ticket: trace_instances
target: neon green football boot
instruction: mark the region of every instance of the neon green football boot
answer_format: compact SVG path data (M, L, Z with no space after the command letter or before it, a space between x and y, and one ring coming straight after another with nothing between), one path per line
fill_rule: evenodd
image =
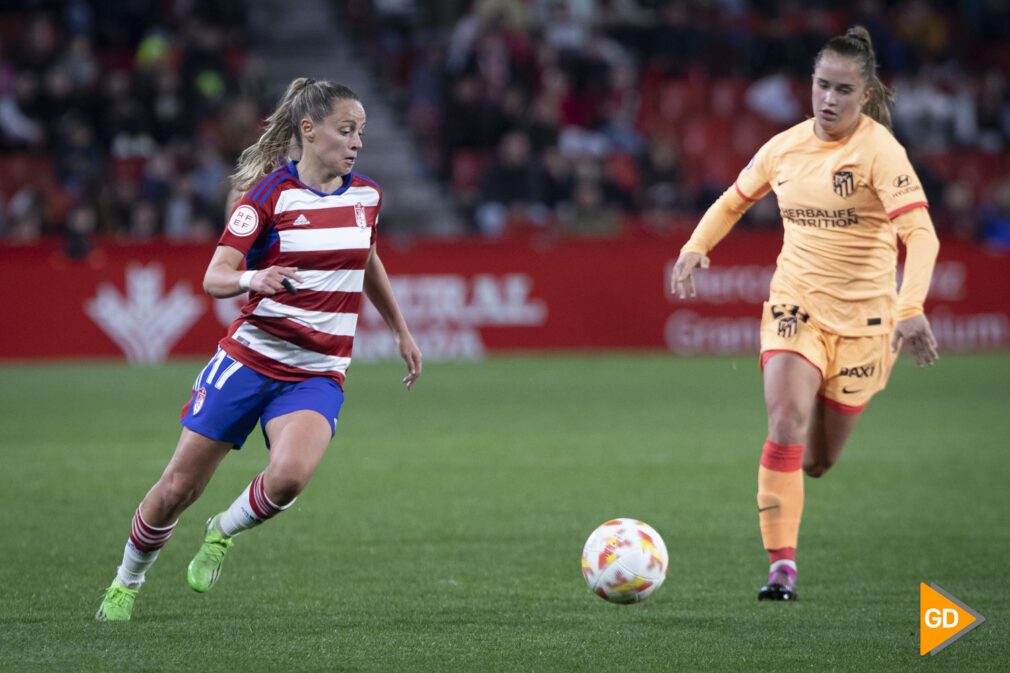
M130 620L135 599L140 589L130 589L114 581L106 591L101 604L96 615L96 619L101 622L114 621L126 621Z
M219 532L216 522L220 515L216 515L208 520L204 542L199 550L188 566L187 579L190 587L195 591L202 593L209 591L219 579L225 553L235 544L232 540Z

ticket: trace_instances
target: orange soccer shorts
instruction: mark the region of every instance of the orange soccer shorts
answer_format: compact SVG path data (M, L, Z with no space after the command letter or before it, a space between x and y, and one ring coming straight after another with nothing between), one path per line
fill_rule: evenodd
M820 371L822 380L818 394L832 407L844 413L859 414L875 393L884 390L896 357L890 349L891 334L857 337L845 337L826 331L798 305L765 303L761 323L761 368L777 352L793 352L802 356Z

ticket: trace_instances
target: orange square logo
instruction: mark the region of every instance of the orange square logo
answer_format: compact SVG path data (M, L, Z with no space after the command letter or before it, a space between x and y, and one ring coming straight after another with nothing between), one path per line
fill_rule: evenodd
M929 586L920 582L920 655L934 655L985 621L984 617L934 583Z

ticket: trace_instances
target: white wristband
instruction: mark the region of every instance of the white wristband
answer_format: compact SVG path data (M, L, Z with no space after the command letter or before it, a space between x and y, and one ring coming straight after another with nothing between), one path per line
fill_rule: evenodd
M255 270L250 270L242 273L239 279L238 283L240 290L245 291L249 291L251 287L251 283L252 279L256 272Z

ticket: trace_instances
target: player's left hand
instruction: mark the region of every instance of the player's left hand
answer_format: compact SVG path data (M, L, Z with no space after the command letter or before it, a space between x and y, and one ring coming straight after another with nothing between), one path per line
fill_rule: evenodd
M902 342L906 342L916 363L920 367L933 365L939 358L936 339L933 334L928 321L924 315L916 315L898 322L895 328L892 344L892 352L896 352Z
M687 252L680 255L672 270L670 287L672 295L681 299L695 298L696 294L693 273L696 268L709 269L710 261L707 256L696 252Z
M422 354L409 332L397 337L400 353L407 366L408 374L402 381L409 392L422 372Z

